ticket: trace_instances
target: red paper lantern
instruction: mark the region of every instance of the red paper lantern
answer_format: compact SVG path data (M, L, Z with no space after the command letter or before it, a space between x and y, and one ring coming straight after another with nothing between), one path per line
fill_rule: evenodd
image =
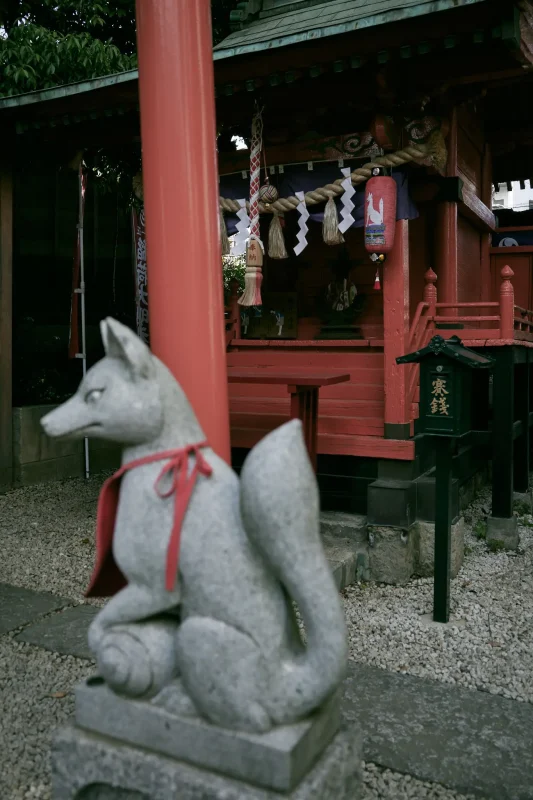
M397 197L397 189L395 180L391 177L378 175L368 180L365 191L365 249L371 253L387 253L392 250L394 243Z

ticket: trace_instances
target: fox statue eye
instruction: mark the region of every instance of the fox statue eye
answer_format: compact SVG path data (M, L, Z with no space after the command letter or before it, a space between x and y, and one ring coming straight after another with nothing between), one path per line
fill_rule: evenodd
M104 390L102 389L93 389L86 394L85 398L85 402L89 404L94 404L100 399L103 394Z

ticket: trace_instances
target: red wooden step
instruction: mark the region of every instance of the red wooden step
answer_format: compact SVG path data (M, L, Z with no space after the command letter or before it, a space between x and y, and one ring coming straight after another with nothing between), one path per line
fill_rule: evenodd
M321 434L318 438L318 452L325 454L347 455L352 456L401 460L414 460L414 440L390 440L375 436L341 436L329 434ZM231 445L234 447L251 448L265 435L265 430L252 429L232 428L231 433Z
M344 383L321 388L319 396L319 404L324 400L330 399L350 401L367 400L383 402L383 385ZM229 397L279 398L287 397L288 393L285 386L241 383L237 384L229 384Z
M384 403L378 401L370 403L364 400L346 400L324 399L319 400L319 416L333 416L337 415L349 417L370 417L382 420L384 415ZM244 412L253 412L259 414L280 414L286 416L289 412L290 402L288 394L286 397L230 397L230 411L235 413Z
M318 433L342 435L359 435L382 436L384 432L384 424L382 419L331 416L319 416L318 427ZM275 429L289 420L289 415L271 414L258 414L252 411L248 413L230 413L231 426L237 428L247 428L268 431Z
M299 369L304 368L318 368L338 369L342 371L359 368L383 368L384 359L382 353L351 352L343 350L337 351L326 350L322 351L292 350L269 348L262 350L244 350L240 351L230 350L227 354L227 360L228 366L270 367L280 369L292 367Z

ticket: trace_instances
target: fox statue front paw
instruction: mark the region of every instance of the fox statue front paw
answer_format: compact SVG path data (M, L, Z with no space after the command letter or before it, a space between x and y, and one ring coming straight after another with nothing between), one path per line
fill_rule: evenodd
M105 634L105 627L99 622L99 614L89 626L88 633L88 642L89 648L95 657L96 659L100 646L100 644Z
M177 626L176 622L159 620L118 626L106 629L101 637L98 632L99 641L96 653L98 673L116 693L140 699L148 699L160 692L176 675L175 639Z

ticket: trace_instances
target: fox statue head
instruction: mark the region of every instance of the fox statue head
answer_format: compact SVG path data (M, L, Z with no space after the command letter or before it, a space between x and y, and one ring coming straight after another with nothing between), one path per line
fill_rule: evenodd
M200 426L182 389L168 370L150 351L148 347L127 327L108 317L100 326L106 356L89 370L72 398L42 418L41 425L46 434L51 437L76 439L99 438L131 446L150 444L164 448L181 446L204 438Z

